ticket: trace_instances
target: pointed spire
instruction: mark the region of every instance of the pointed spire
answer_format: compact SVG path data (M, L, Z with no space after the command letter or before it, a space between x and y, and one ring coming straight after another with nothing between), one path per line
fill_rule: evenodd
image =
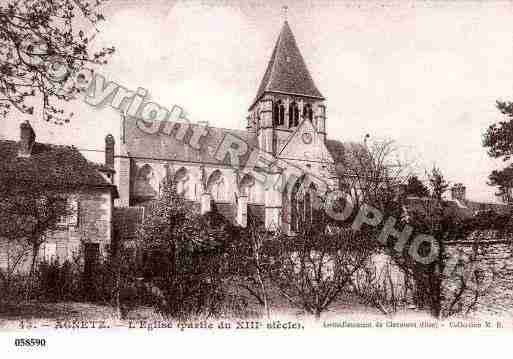
M315 85L299 49L291 29L287 21L285 21L275 46L270 60L254 101L251 107L267 92L275 92L324 99L322 95Z

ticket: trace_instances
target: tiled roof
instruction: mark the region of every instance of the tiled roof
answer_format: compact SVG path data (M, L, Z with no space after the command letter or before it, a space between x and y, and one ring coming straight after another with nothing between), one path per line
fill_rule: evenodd
M444 206L446 213L462 219L471 217L480 211L492 210L496 213L504 215L511 213L511 206L503 204L484 203L467 200L446 199L444 202ZM406 201L407 209L417 211L423 213L428 213L427 209L435 205L437 203L434 199L427 197L422 198L409 196Z
M418 197L410 196L406 198L405 206L407 210L419 213L425 215L430 214L438 204L436 200L430 197ZM444 200L444 213L447 215L451 215L458 218L462 219L471 217L473 215L473 211L459 201L455 200Z
M37 184L51 187L72 188L85 186L104 187L109 187L115 190L115 187L106 180L97 170L98 165L92 163L85 159L79 151L73 147L39 143L34 143L30 157L18 157L18 152L19 146L17 141L0 141L0 182L9 186L16 184Z
M185 136L182 140L177 139L176 133L180 127L185 124L181 122L169 123L173 130L167 133L160 131L156 134L150 134L140 129L134 118L125 118L124 121L127 149L130 157L174 161L188 162L208 164L230 164L226 161L222 162L215 158L216 149L222 142L225 135L232 135L240 139L248 145L248 150L245 156L240 157L241 166L245 163L252 148L259 148L255 133L242 130L237 130L212 127L207 127L209 133L201 138L198 150L189 145L194 128L203 125L197 124L190 124ZM352 156L362 145L357 143L334 140L326 140L326 145L335 162L339 175L347 174L347 169L350 165L353 169L357 162Z
M257 140L254 133L241 130L235 130L212 127L207 127L208 131L207 135L203 136L199 142L199 150L189 145L192 134L195 127L202 126L199 124L190 124L185 136L182 140L176 138L176 134L180 126L187 125L179 122L174 123L170 123L173 128L169 135L161 131L157 134L149 134L139 128L134 118L127 118L124 120L125 126L125 133L128 153L130 157L201 163L208 164L218 164L223 163L216 159L215 155L217 148L222 142L224 137L229 134L234 136L245 142L251 148L257 147ZM242 156L241 161L244 164L251 151L247 150L247 156Z
M483 211L487 211L491 210L499 214L506 214L511 213L512 209L511 205L498 203L490 203L478 202L469 200L465 200L465 205L469 208L475 212Z
M270 60L254 101L253 104L257 102L264 93L269 92L276 92L301 95L323 99L322 95L314 83L299 49L293 34L288 23L285 21L275 46Z

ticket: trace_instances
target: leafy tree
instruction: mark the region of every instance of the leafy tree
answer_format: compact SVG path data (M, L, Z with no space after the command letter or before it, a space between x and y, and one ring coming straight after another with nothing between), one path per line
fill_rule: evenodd
M405 194L415 196L420 198L429 196L429 191L427 187L422 183L416 175L413 175L408 178L407 184L405 186Z
M177 194L173 185L169 182L162 187L162 193L152 206L141 227L140 245L147 258L143 270L149 285L158 296L157 304L160 310L173 316L183 318L192 315L205 314L210 315L219 313L225 298L226 260L224 255L234 230L230 224L225 221L224 217L215 212L202 216L196 213L190 204Z
M513 153L513 102L505 102L497 101L496 105L499 111L506 117L503 121L490 125L483 136L482 143L485 148L488 148L487 154L493 158L500 158L504 161L509 161ZM498 191L496 195L501 197L509 204L512 200L510 191L513 181L513 166L511 164L502 169L493 170L489 176L489 185L498 187Z
M91 52L91 39L85 35L83 26L96 28L97 23L105 19L99 9L104 0L6 0L0 6L0 110L5 118L12 106L23 113L33 114L34 108L32 98L37 97L41 98L43 116L46 121L61 124L68 122L73 114L67 114L55 104L56 100L69 102L80 89L75 83L67 84L67 88L63 91L64 83L85 64L104 64L106 56L113 52L114 48L104 48L97 52Z

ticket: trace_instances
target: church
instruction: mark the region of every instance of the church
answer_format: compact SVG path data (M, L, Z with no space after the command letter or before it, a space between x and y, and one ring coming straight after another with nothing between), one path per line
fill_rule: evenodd
M218 128L199 123L195 124L176 124L175 130L182 135L170 135L171 130L149 135L135 118L122 116L120 137L116 139L110 135L106 137L106 163L115 169L114 182L118 189L119 197L114 204L118 207L144 207L158 196L165 179L170 178L176 186L178 193L194 203L201 213L207 213L215 208L233 223L246 227L249 215L260 219L268 230L279 229L292 234L300 224L312 220L313 198L317 193L338 188L337 163L343 162L344 143L326 138L326 100L315 84L304 60L289 24L285 20L279 35L256 95L249 103L248 115L244 123L246 130L237 130ZM245 146L256 150L268 160L262 161L250 171L243 171L249 155L236 163L226 161L211 150L220 147L226 137L238 139ZM188 141L200 127L205 128L207 134L201 144L190 145ZM261 173L266 175L266 181L257 179ZM282 186L268 185L282 181Z

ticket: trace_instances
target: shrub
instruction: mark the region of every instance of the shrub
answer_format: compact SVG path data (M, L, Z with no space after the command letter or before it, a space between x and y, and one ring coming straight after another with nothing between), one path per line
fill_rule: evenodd
M57 301L80 300L82 296L81 270L77 262L66 261L60 264L56 259L50 262L44 261L38 264L36 275L36 287L32 294L34 299L56 302Z

